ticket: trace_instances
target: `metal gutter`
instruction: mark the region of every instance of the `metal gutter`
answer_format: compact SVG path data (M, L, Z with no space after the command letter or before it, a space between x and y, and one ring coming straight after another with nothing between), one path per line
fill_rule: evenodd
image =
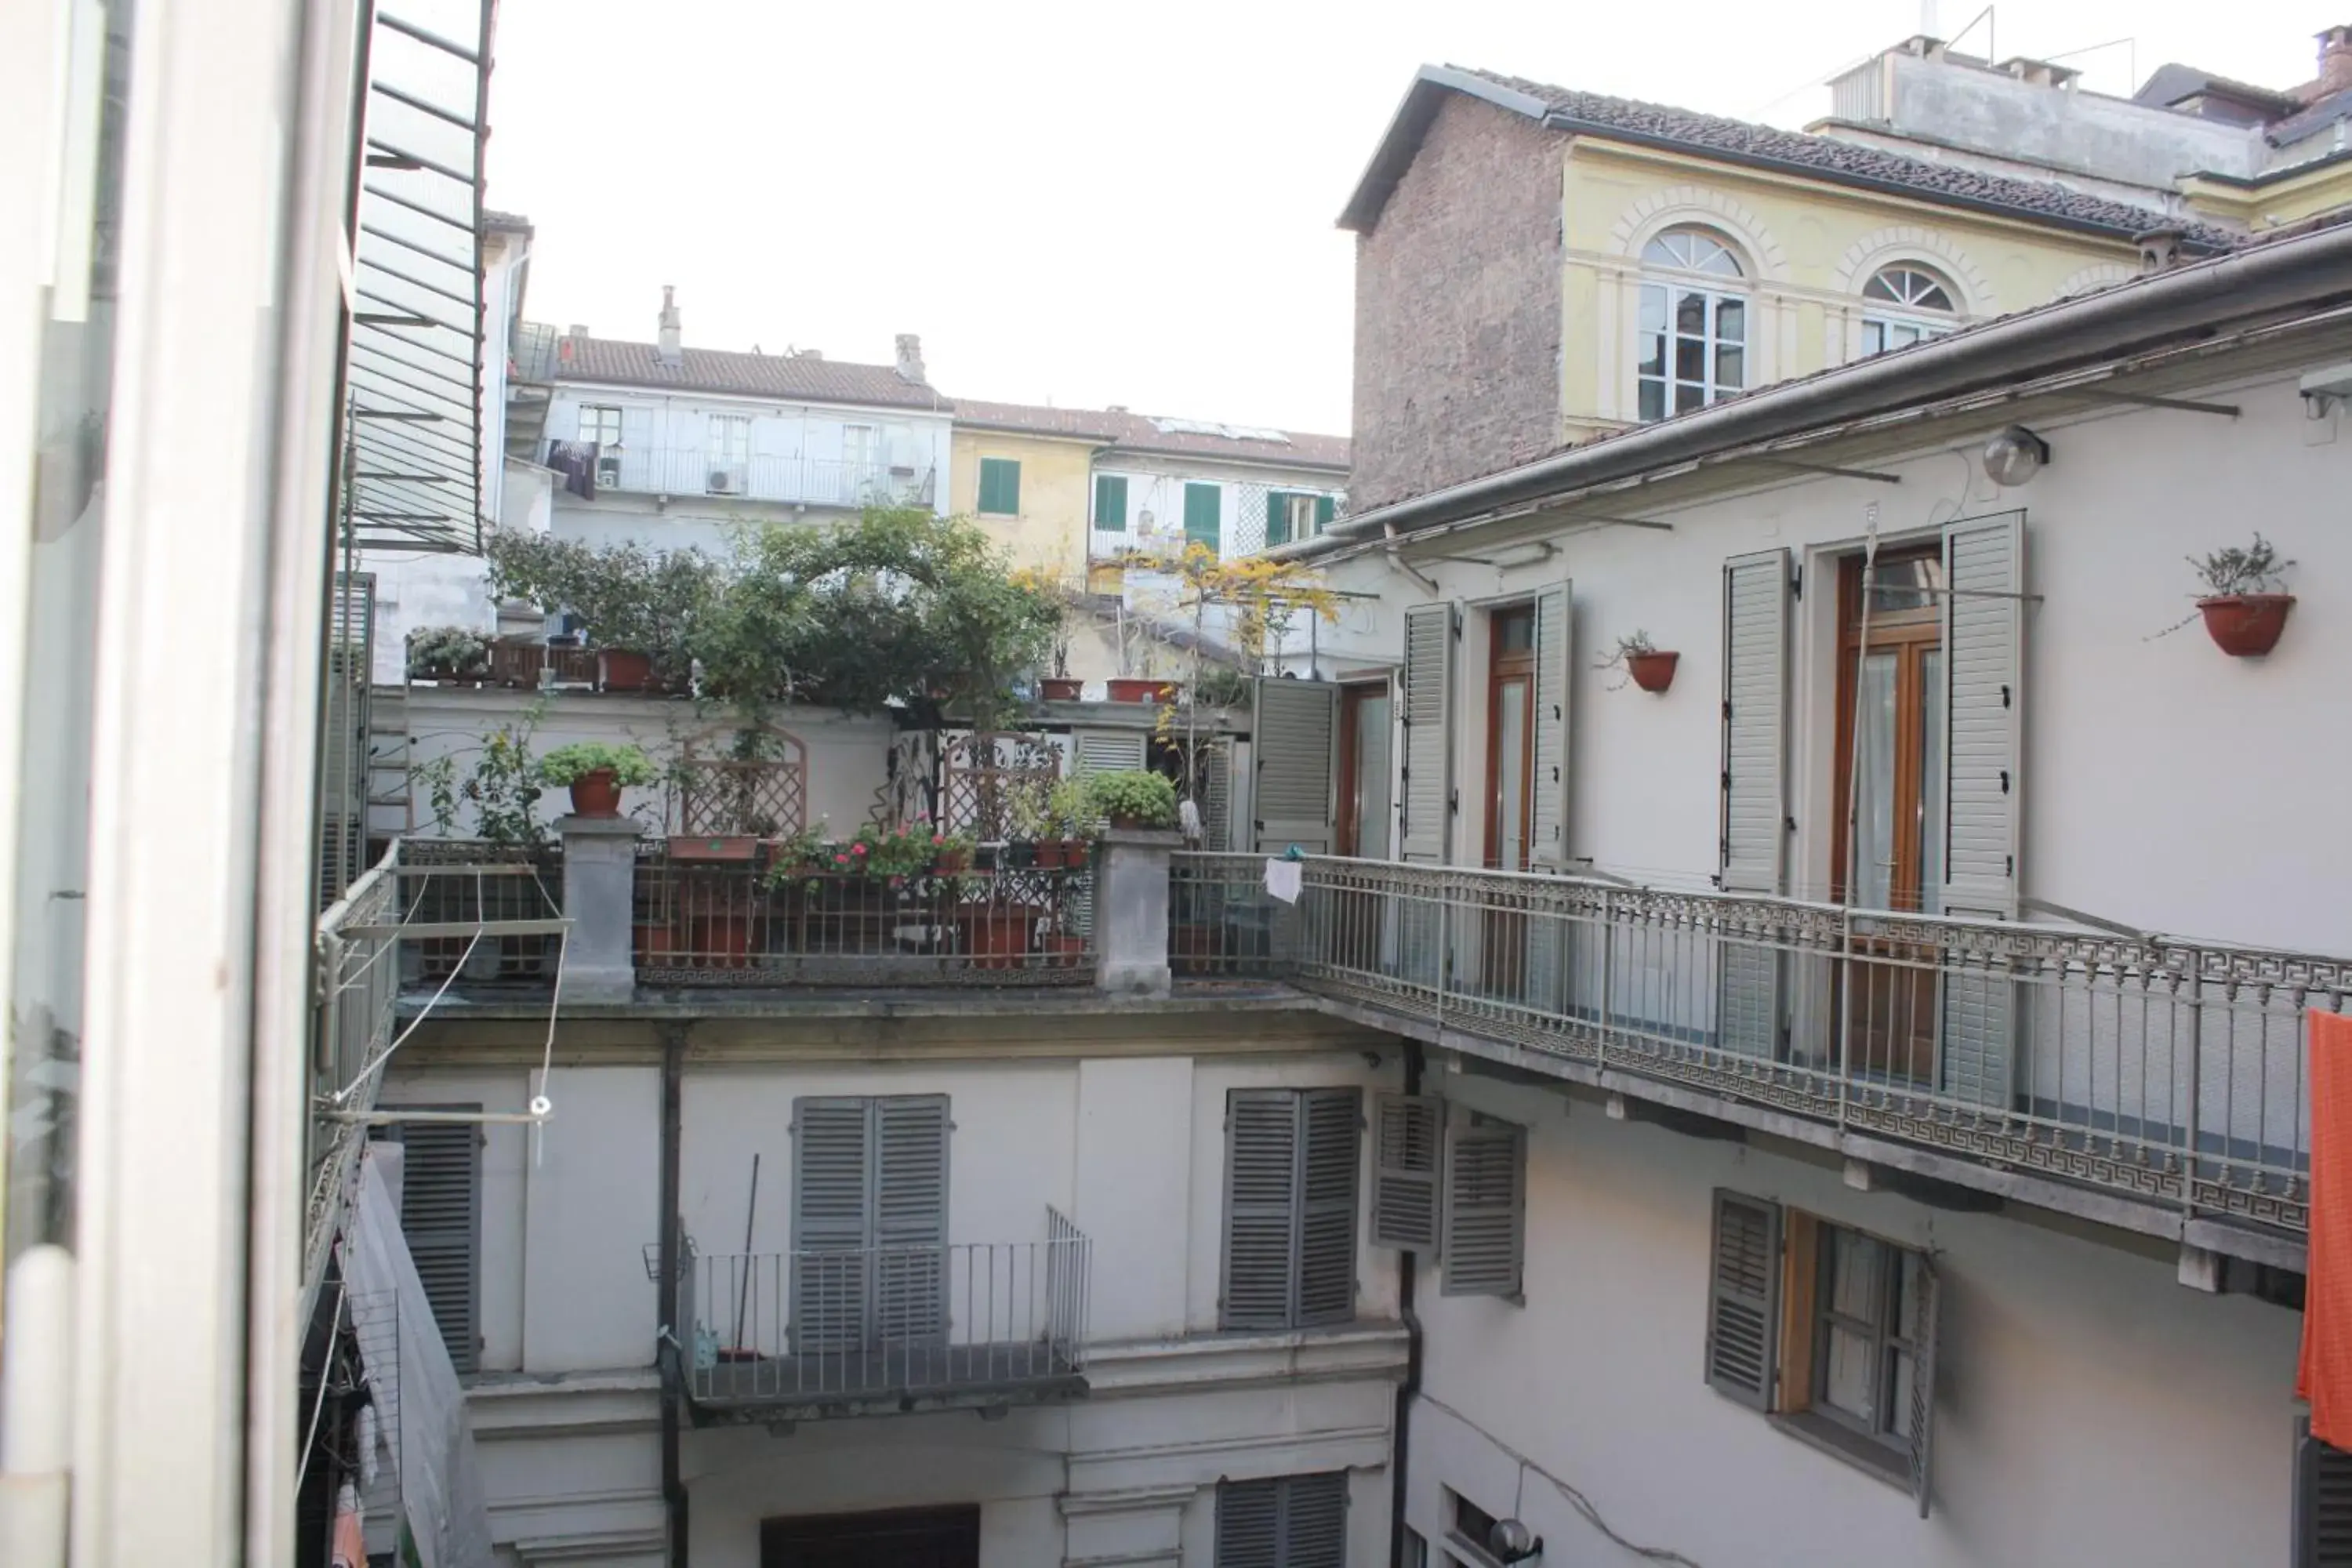
M1407 540L1427 530L1481 513L1559 499L1563 492L1637 479L1746 447L1798 437L1845 421L2002 386L2099 360L2169 345L2211 328L2292 307L2352 300L2352 222L2340 222L2160 273L1722 402L1654 425L1638 426L1517 468L1461 482L1340 521L1321 535L1266 552L1277 560L1312 560L1359 543Z

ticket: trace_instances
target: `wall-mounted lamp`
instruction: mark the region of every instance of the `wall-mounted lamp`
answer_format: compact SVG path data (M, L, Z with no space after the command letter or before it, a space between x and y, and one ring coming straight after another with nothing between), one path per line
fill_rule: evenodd
M2047 443L2023 426L2011 426L1996 434L1987 444L1983 454L1985 472L1997 485L2006 488L2025 484L2051 461L2051 449Z
M1539 1555L1543 1549L1542 1540L1515 1517L1496 1521L1489 1531L1488 1549L1504 1564L1514 1564Z

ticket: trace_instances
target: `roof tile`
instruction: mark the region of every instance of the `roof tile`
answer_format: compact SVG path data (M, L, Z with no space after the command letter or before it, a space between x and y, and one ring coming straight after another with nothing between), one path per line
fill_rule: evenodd
M892 366L862 364L801 355L779 355L683 348L678 365L663 364L655 344L567 335L558 342L553 380L607 383L796 400L947 409L950 402L927 383L905 381Z
M1096 438L1113 447L1130 451L1219 458L1272 465L1346 469L1350 459L1348 437L1288 431L1276 432L1283 439L1272 440L1252 436L1220 436L1199 432L1162 430L1152 416L1121 411L1071 409L959 399L954 404L958 424L1043 435Z

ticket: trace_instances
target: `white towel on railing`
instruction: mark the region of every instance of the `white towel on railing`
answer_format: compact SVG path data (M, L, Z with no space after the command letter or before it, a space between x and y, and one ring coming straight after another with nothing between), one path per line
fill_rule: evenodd
M1270 858L1265 861L1265 886L1269 896L1286 904L1295 904L1300 896L1303 880L1303 863L1296 860Z

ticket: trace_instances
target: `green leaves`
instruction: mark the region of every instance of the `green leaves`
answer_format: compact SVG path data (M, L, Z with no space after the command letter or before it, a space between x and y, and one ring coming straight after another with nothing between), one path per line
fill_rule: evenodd
M540 758L536 769L542 781L558 785L569 785L584 775L602 771L611 771L617 784L625 786L640 786L653 783L660 775L648 754L635 745L591 742L572 743L553 749Z

